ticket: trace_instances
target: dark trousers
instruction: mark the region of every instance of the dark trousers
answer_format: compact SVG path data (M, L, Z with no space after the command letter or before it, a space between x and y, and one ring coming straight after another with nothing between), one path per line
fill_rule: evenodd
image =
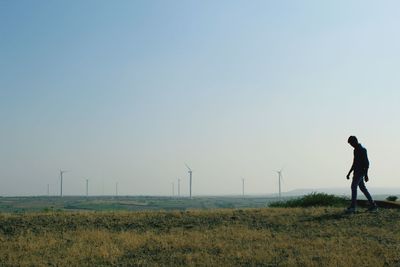
M375 205L374 201L373 201L371 196L366 187L364 181L364 176L366 176L362 173L359 173L355 172L353 178L351 186L352 196L351 203L351 207L354 208L356 207L357 195L357 188L359 187L368 200L370 204L371 205Z

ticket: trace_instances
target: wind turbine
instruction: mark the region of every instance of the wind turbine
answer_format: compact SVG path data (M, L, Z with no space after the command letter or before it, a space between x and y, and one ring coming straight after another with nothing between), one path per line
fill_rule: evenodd
M174 189L175 183L174 182L171 183L172 189L172 197L176 196L175 195L175 191Z
M60 197L64 196L63 195L63 174L69 171L63 170L60 169L60 178L61 182L60 191Z
M245 180L246 179L242 178L242 193L244 199L244 188Z
M281 179L284 179L281 177L283 177L282 173L283 169L279 169L281 170L276 171L278 175L279 191L279 200L281 200Z
M178 197L180 197L180 180L178 177Z
M90 180L86 179L86 197L88 197L89 185L89 181Z
M185 165L188 169L188 171L190 178L190 200L192 197L192 171L190 167L185 163Z

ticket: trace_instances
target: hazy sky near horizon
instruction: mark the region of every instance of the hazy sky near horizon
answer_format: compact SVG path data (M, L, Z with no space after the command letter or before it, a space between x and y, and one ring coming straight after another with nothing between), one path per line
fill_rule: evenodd
M241 177L246 179L246 194L273 193L277 191L277 174L273 171L284 166L284 191L300 188L341 187L350 185L345 177L352 161L352 149L346 142L349 135L356 135L368 150L371 163L369 187L399 187L400 170L397 166L400 147L400 77L399 73L400 51L400 1L99 1L14 1L0 0L0 195L45 195L48 183L52 194L59 194L59 168L70 170L65 176L64 195L76 195L85 193L85 179L90 179L90 194L114 194L115 182L119 183L119 194L152 195L171 195L171 183L181 178L181 193L188 195L188 175L184 162L193 168L193 195L212 194L241 194Z

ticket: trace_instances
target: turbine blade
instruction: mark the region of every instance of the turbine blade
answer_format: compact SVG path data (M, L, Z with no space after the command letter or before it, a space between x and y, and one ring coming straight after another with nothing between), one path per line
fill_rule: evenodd
M282 171L286 168L286 164L283 164L280 170L281 171Z
M192 171L189 166L185 163L184 163L186 167L187 167L189 171Z

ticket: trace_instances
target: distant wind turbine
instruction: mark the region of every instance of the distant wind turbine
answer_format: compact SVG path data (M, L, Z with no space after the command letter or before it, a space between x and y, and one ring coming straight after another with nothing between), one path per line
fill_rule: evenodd
M178 197L180 197L180 179L178 179Z
M89 181L90 180L86 179L86 197L88 197L89 187Z
M279 191L279 200L281 200L281 181L283 178L283 177L282 173L283 169L279 169L281 170L276 171L278 175Z
M245 180L246 179L242 178L242 194L244 198L245 193L244 192L244 188Z
M192 171L190 167L185 163L185 165L188 169L188 171L190 178L190 198L192 198Z
M60 178L61 182L60 191L60 197L64 196L63 195L63 174L67 172L70 172L65 170L60 170Z

